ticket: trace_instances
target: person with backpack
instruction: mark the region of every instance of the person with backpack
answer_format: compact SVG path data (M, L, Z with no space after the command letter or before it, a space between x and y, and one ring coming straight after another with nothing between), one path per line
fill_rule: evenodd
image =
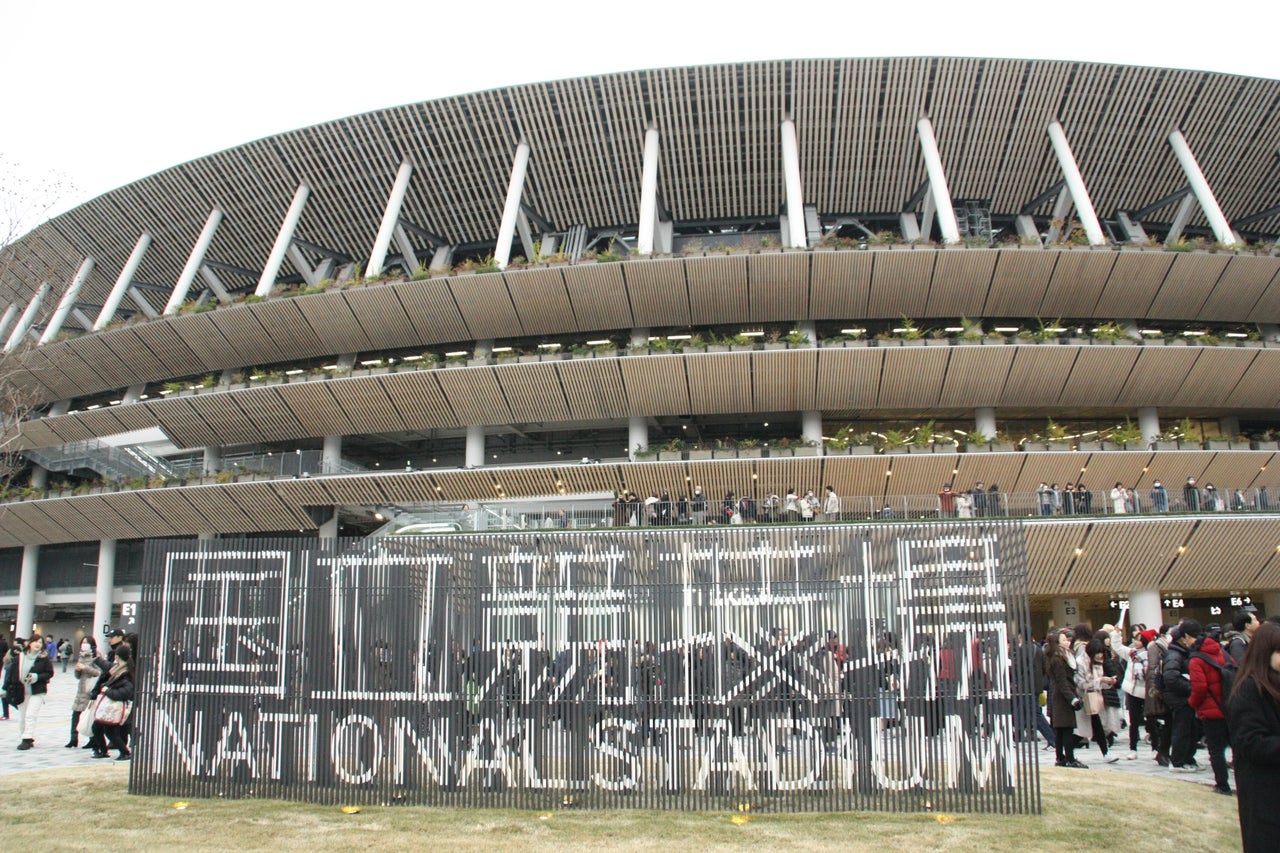
M1214 793L1231 795L1225 752L1228 741L1228 731L1225 710L1225 699L1233 686L1236 667L1233 661L1229 663L1217 639L1218 626L1212 624L1191 648L1188 665L1192 689L1189 702L1203 728L1210 764L1215 777Z

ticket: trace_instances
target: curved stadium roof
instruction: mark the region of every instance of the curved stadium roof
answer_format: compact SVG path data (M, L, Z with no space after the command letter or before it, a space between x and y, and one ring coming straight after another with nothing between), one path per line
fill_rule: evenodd
M398 165L406 157L418 165L402 216L456 244L492 242L497 232L514 147L523 138L533 150L524 201L557 227L618 225L637 222L643 133L650 121L662 132L659 186L676 222L777 215L783 196L778 123L790 114L796 122L805 201L829 213L890 213L900 210L926 176L914 125L921 114L932 118L953 198L990 198L994 213L1016 214L1060 178L1045 128L1055 118L1063 123L1099 214L1138 209L1181 189L1187 183L1165 140L1172 129L1183 130L1230 222L1248 221L1248 234L1280 235L1280 162L1280 81L1204 72L1070 62L991 59L906 58L799 60L640 71L512 87L379 110L273 136L186 163L114 190L43 224L10 248L12 262L0 266L0 299L25 301L44 279L60 290L86 254L98 261L81 299L101 302L142 230L156 238L137 277L140 282L172 287L211 207L219 204L227 213L209 257L248 270L260 269L298 182L313 189L297 237L360 259L367 256Z

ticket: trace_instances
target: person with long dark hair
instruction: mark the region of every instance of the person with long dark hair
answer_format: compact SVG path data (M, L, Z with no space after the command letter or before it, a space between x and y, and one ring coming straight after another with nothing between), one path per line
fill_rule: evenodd
M132 703L134 699L134 658L130 646L126 643L122 643L117 646L114 661L107 675L107 679L100 692L101 697L115 701ZM108 758L110 749L114 748L118 750L117 761L126 761L132 757L127 744L129 729L128 719L118 724L108 724L95 720L93 727L94 738L97 742L106 744L103 748L94 748L93 758Z
M83 713L90 708L96 698L93 693L93 689L102 672L97 663L97 646L95 638L90 634L81 639L74 671L78 684L77 693L73 701L70 725L70 738L65 748L76 748L79 744L79 736L80 720Z
M1280 790L1280 626L1267 621L1259 627L1249 645L1227 702L1227 715L1233 754L1241 829L1244 853L1258 853L1273 850L1280 836L1280 810L1276 809L1275 791Z
M1051 723L1055 732L1056 766L1085 769L1087 765L1080 762L1074 757L1076 713L1083 705L1076 691L1075 684L1076 661L1071 649L1072 629L1062 629L1050 635L1047 651L1048 661L1048 705Z

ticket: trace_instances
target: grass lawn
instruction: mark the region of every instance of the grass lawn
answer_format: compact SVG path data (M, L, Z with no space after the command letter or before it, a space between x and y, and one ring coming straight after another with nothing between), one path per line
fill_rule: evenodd
M426 844L437 850L480 850L501 853L524 849L697 850L735 849L921 851L1040 851L1111 849L1238 851L1241 845L1234 798L1215 796L1204 786L1119 772L1042 769L1044 813L1039 817L983 815L897 815L873 813L732 816L725 814L645 811L555 812L365 807L357 814L345 814L337 807L266 801L192 800L184 810L174 809L175 798L129 796L126 767L93 765L86 768L14 774L0 777L4 850L111 850L406 850Z

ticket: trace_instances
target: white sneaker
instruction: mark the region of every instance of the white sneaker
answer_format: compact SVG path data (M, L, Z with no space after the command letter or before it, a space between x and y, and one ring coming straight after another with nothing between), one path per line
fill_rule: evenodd
M1119 758L1118 754L1110 753L1103 757L1104 762L1109 764L1117 762Z
M1136 751L1130 751L1127 753L1126 758L1128 760L1136 760L1138 756Z

